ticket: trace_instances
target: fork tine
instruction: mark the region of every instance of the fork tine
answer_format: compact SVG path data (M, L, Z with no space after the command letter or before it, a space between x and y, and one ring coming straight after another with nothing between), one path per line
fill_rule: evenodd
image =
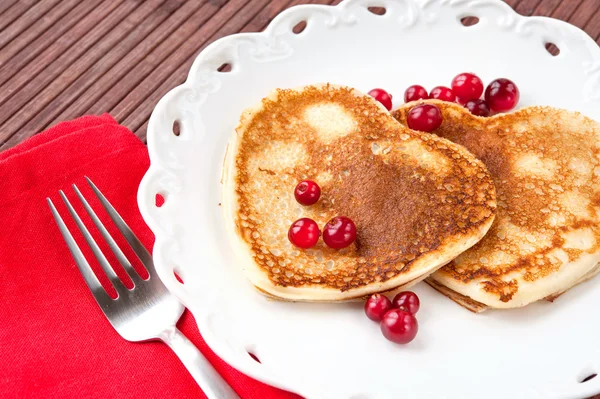
M156 275L152 258L150 254L118 213L105 197L90 179L86 176L86 180L109 215L118 228L134 251L139 259L143 263L150 275Z
M94 239L91 235L62 190L58 191L61 196L71 215L75 221L80 231L106 274L119 295L127 293L127 289L123 284L110 265Z
M137 280L139 284L142 280L142 279L132 266L111 235L99 219L97 215L91 207L78 188L74 183L72 186L83 205L86 211L91 218L103 237L107 242L111 250L118 260L121 265L126 271L132 280L133 281Z
M111 299L102 286L93 272L89 264L74 239L50 198L47 198L47 202L50 208L56 223L66 243L69 250L74 258L80 272L94 296L99 302L98 296L104 296L103 300L111 300Z

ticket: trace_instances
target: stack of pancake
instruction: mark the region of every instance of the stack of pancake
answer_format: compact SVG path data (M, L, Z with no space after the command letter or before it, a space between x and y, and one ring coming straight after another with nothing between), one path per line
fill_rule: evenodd
M244 273L259 290L274 298L295 301L336 301L362 298L373 293L400 290L425 279L429 284L470 310L519 307L543 298L552 300L572 286L595 275L600 261L600 153L600 124L578 114L550 108L534 107L488 118L475 117L460 105L432 100L442 111L443 123L433 134L414 131L406 127L406 114L415 103L405 105L391 114L371 97L350 88L326 84L293 89L277 89L255 106L245 111L228 149L225 163L223 200L226 222ZM329 248L321 241L308 251L295 248L286 237L291 222L305 216L314 220L321 226L338 214L350 217L358 227L357 241L341 251ZM293 194L295 185L306 178L318 182L323 195L317 204L307 208L297 203Z

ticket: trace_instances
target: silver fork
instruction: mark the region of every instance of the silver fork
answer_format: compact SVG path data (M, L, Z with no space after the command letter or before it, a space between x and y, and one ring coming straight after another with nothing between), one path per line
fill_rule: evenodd
M149 278L145 280L139 276L75 184L72 186L80 201L114 254L133 282L134 286L130 291L117 276L104 255L61 189L59 193L90 248L118 294L117 299L112 299L100 284L87 261L51 200L47 198L52 214L83 277L98 304L113 327L124 339L134 342L152 340L162 340L175 352L207 396L212 399L228 399L239 398L232 388L227 384L195 346L175 327L185 308L166 288L156 274L151 256L132 231L96 186L86 177L87 181L108 214L148 272Z

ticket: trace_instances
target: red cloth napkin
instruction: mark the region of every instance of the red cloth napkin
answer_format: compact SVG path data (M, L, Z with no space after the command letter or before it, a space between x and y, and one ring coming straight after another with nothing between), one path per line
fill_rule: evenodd
M62 123L0 154L0 398L201 398L205 396L177 358L166 345L158 342L130 343L120 337L105 318L84 282L53 220L45 199L50 196L65 219L70 219L57 191L62 188L75 206L71 184L75 182L88 198L90 192L83 178L87 174L103 192L149 249L154 238L139 214L136 199L138 185L149 164L147 149L138 138L108 115L83 117L73 121ZM219 359L206 345L199 333L191 314L186 311L178 326L199 348L242 398L298 398L294 395L262 384L238 372Z

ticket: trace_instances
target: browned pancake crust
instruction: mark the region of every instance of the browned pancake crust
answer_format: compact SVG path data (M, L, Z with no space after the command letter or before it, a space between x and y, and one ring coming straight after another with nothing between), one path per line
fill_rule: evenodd
M486 169L468 153L448 142L431 135L411 131L396 123L368 97L358 96L348 88L308 87L300 95L294 90L278 90L277 102L265 98L262 103L263 109L247 121L236 158L237 175L235 184L239 207L235 222L239 233L250 246L256 263L266 272L273 284L293 287L316 285L338 289L343 291L375 282L383 282L409 270L413 261L421 255L434 250L456 234L469 234L477 229L494 214L496 205L492 181ZM315 264L309 273L300 269L292 262L287 263L285 254L274 255L259 232L265 216L255 208L256 197L260 192L250 189L256 172L268 183L261 185L267 193L270 187L283 187L291 194L298 181L308 178L313 179L325 171L333 177L327 182L319 181L322 191L321 200L309 209L321 227L331 216L342 215L350 217L359 228L356 243L342 251L329 250L321 240L315 249L323 252L324 259L336 259L343 255L352 258L351 262L337 262L334 271ZM302 120L305 108L324 101L323 90L328 91L331 101L344 107L356 120L359 131L323 144L314 128ZM305 163L283 170L251 169L251 157L264 150L270 142L301 142L308 155ZM441 176L394 150L386 152L385 143L399 143L401 134L406 138L418 138L428 152L451 158L450 171ZM374 155L374 142L383 145L378 155Z
M508 302L519 289L518 280L506 277L510 275L520 275L526 282L533 282L554 272L561 266L561 262L553 262L547 255L557 249L565 251L570 259L575 259L582 254L582 250L565 247L565 240L560 234L589 226L596 237L600 237L600 228L595 221L565 213L567 220L554 226L548 225L548 215L554 212L562 213L559 196L570 189L585 198L594 198L586 207L590 215L596 215L596 208L600 203L600 193L587 183L580 184L560 176L559 171L570 168L560 160L581 158L583 153L592 166L593 159L600 159L600 152L596 145L582 145L585 138L566 135L559 148L554 134L564 134L560 122L556 119L554 131L546 124L539 126L529 121L530 112L548 114L545 121L553 121L557 114L552 108L534 107L489 118L475 117L458 104L429 100L424 102L436 104L443 112L443 124L433 133L464 146L484 162L494 179L498 201L497 218L486 237L468 251L466 257L478 252L480 257L497 251L512 254L518 259L500 267L489 268L482 262L478 263L452 262L438 271L466 284L475 279L482 279L484 291L497 296L501 302ZM514 166L515 159L526 153L537 153L542 160L557 160L558 168L553 178L533 177L529 174L519 175ZM506 234L499 224L503 219L508 221L524 231L536 231L549 237L548 245L539 245L535 242L540 238L526 236L522 241L536 246L535 250L526 255L517 247L503 241ZM416 103L403 106L391 114L405 126L408 112ZM594 121L581 118L580 130L589 130L589 137L593 137ZM600 250L600 239L584 252L591 253ZM528 127L523 131L518 131L520 125Z

